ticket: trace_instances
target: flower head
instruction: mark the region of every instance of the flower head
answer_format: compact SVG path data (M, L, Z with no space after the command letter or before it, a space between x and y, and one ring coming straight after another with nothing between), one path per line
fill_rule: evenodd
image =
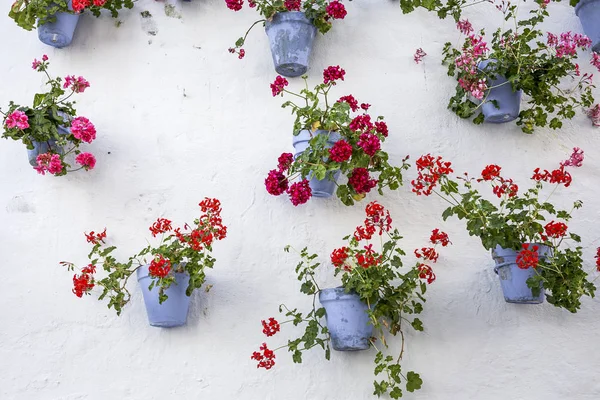
M65 77L65 81L62 88L70 88L76 93L83 93L90 85L86 79L81 76L77 77L77 78L73 75Z
M335 81L339 79L344 80L345 70L343 69L338 65L339 66L330 66L325 69L323 73L323 80L324 84L326 84L330 83L335 84Z
M269 318L268 322L264 320L261 321L263 326L263 333L268 337L275 335L276 333L280 331L280 325L277 320L276 321L273 317Z
M348 179L348 184L353 188L356 193L367 193L377 185L378 180L374 179L371 179L368 170L365 168L360 167L354 169Z
M488 181L494 180L496 178L500 177L500 173L501 167L497 165L492 164L485 167L481 174L483 180Z
M589 118L591 119L593 126L600 126L600 104L596 104L595 106L588 110L586 112Z
M76 156L75 161L83 167L84 169L89 170L93 169L95 167L96 161L95 157L90 153L88 152L83 152Z
M279 156L278 161L278 170L282 172L284 172L288 170L292 164L294 160L292 153L283 153Z
M419 273L419 278L422 279L426 280L428 284L430 284L434 282L436 278L436 276L431 267L425 264L420 263L417 265L417 269Z
M471 35L474 31L472 25L469 21L465 19L466 20L461 20L457 22L457 29L462 33L466 35Z
M577 167L581 167L584 159L584 151L577 147L573 147L573 152L570 157L570 158L562 162L561 165L566 166Z
M95 245L97 244L104 243L104 240L107 236L106 231L106 227L103 232L97 234L93 231L92 230L89 234L84 232L84 234L86 237L88 243L91 243Z
M75 138L79 139L85 142L90 143L96 138L96 130L94 126L87 118L83 117L76 117L71 123L71 132Z
M376 135L369 133L362 133L359 138L357 145L362 148L365 153L370 156L374 156L381 148L381 144L380 140Z
M242 9L243 4L243 0L225 0L228 8L234 11L238 11Z
M281 170L270 170L267 177L265 180L265 186L268 193L276 196L280 195L285 192L288 188L288 179Z
M312 196L312 191L309 185L309 180L304 179L299 182L293 183L287 190L290 200L294 206L298 206L298 205L306 203Z
M164 278L168 275L171 270L171 264L169 260L164 258L162 255L157 255L151 262L148 269L150 276L157 278Z
M450 243L448 235L445 233L436 228L432 232L432 234L430 238L431 243L436 244L440 244L444 247L445 247Z
M350 159L352 155L353 148L347 141L342 139L336 142L329 150L330 159L335 162L340 163L344 162Z
M284 3L285 8L289 11L300 11L301 1L302 0L285 0Z
M358 102L352 95L348 95L340 98L337 102L346 102L350 107L353 112L355 112L359 109Z
M348 250L350 250L346 247L342 247L334 250L331 254L330 258L333 265L338 268L342 268L345 270L350 270L350 267L347 265L345 263L348 258Z
M267 344L263 343L260 348L260 352L253 352L251 359L258 361L257 368L264 368L268 370L272 368L275 364L275 354L273 350L268 349Z
M544 228L547 236L554 238L558 238L562 237L566 235L567 227L567 225L561 222L558 222L550 221Z
M518 267L522 269L528 269L532 267L535 268L538 266L539 258L538 251L539 247L536 245L531 245L531 250L529 250L530 244L522 244L522 250L518 254L516 260Z
M91 5L91 1L89 0L73 0L72 3L72 7L75 12L78 13L84 10L85 8L90 6Z
M164 218L158 218L156 222L154 222L152 226L148 227L151 232L153 237L156 237L158 234L165 233L172 230L172 226L171 225L172 221L169 220Z
M327 5L326 10L327 14L335 19L343 19L347 14L347 12L344 5L339 1L338 0L334 0Z
M600 247L598 247L597 250L596 257L595 255L596 261L596 266L598 271L600 271Z
M82 269L82 272L79 276L75 274L73 277L73 287L72 291L77 297L81 298L84 294L88 294L92 290L95 285L94 283L93 272L95 272L95 267L91 265Z
M285 86L287 86L289 82L284 78L283 77L278 75L275 80L270 86L272 90L272 93L274 97L280 94L284 91Z
M5 124L6 128L9 129L17 128L23 130L29 128L28 117L24 112L19 110L15 110L10 114L6 117Z
M422 60L422 59L428 54L424 52L422 48L418 48L415 53L413 58L414 58L415 63L419 64Z
M37 164L34 168L40 175L45 175L45 172L49 172L51 174L56 175L61 173L63 169L63 164L60 155L56 154L48 153L44 153L38 155L36 159Z
M418 174L417 180L410 181L413 187L412 191L418 195L422 195L429 196L432 192L440 178L453 172L451 166L451 162L445 162L440 155L436 158L429 154L421 156L416 162Z

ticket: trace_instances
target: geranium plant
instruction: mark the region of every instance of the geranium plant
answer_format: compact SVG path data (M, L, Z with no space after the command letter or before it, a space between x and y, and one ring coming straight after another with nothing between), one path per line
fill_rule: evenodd
M381 146L388 136L388 127L382 117L373 118L367 112L371 105L364 103L360 104L352 95L343 96L336 101L331 101L330 92L337 81L344 80L345 71L338 66L331 66L324 70L322 83L310 90L304 76L306 88L297 93L285 89L289 82L279 75L271 86L273 97L285 93L296 97L299 101L286 101L281 107L290 108L296 118L293 127L293 134L298 135L303 131L309 131L310 137L308 148L295 158L291 153L283 153L278 160L278 168L270 171L265 181L266 190L273 195L280 195L287 192L294 206L309 201L312 193L307 179L313 178L318 180L333 179L332 173L338 170L348 178L348 182L337 186L336 195L346 205L353 205L355 200L360 200L375 187L381 195L385 186L396 191L402 184L402 171L409 168L405 157L401 167L390 166L388 153L382 150ZM317 130L333 132L340 138L333 146L329 145L331 134L316 134ZM297 177L300 181L291 183Z
M11 101L6 112L0 111L3 116L3 132L2 137L20 141L30 150L39 153L32 161L37 164L33 168L43 175L47 172L56 176L61 176L80 169L92 170L97 162L91 153L79 151L79 147L83 142L90 143L96 138L96 130L94 126L86 117L78 116L74 107L75 103L69 99L75 94L82 93L90 86L88 81L81 76L68 75L63 79L59 77L53 78L48 74L49 61L47 55L43 55L42 60L33 60L32 69L45 74L46 84L49 88L47 92L35 94L32 107L18 105ZM69 170L71 166L67 161L67 155L75 154L75 162L80 165L77 169Z
M263 25L268 21L272 20L276 13L287 12L300 11L304 12L306 16L318 30L322 34L328 33L332 26L332 20L337 19L343 19L347 14L344 4L338 0L277 0L273 1L265 0L248 0L248 4L250 8L256 8L259 13L263 18L254 22L242 37L237 40L234 47L229 48L229 52L233 54L237 54L240 59L244 58L245 54L244 46L248 35L256 25L262 23ZM228 8L234 11L240 11L243 6L243 0L225 0Z
M192 225L184 224L182 228L173 229L171 220L160 218L149 228L153 237L161 236L157 245L149 245L125 261L118 261L112 254L116 247L107 245L106 229L100 233L92 232L84 234L93 247L88 257L90 261L88 265L80 269L72 262L61 262L69 271L80 270L73 277L73 293L78 297L89 294L94 287L98 286L102 289L98 300L108 299L108 308L113 308L119 316L123 308L130 300L131 296L127 286L128 279L142 266L148 265L151 282L149 289L158 288L159 304L168 300L166 290L176 283L175 273L184 273L189 275L189 283L184 293L189 297L195 289L201 288L205 281L207 268L212 268L217 260L211 255L213 243L226 238L227 230L222 221L220 200L207 198L198 204L203 214ZM95 276L99 266L105 273L105 277L100 278Z
M118 15L118 11L125 7L129 9L133 8L134 0L72 0L72 12L69 7L70 0L17 0L12 4L9 16L22 28L29 31L35 28L50 22L54 22L56 18L56 13L80 13L88 9L94 16L99 17L102 9L108 10L115 19Z
M502 176L500 166L494 164L486 166L478 178L470 177L466 173L456 181L451 178L453 171L451 163L429 154L423 156L416 162L418 177L412 181L413 191L418 195L430 196L433 192L451 205L443 212L444 220L454 215L465 222L469 235L479 237L484 248L490 250L499 247L518 251L516 262L520 269L535 268L535 274L526 282L535 295L539 294L541 282L547 293L547 300L555 306L564 308L574 313L579 309L582 295L594 296L595 286L588 280L584 266L580 236L570 230L567 225L571 219L571 212L582 207L582 201L574 201L572 210L563 210L548 201L550 197L559 186L569 187L573 178L566 168L582 166L583 152L576 147L570 158L560 163L559 167L551 171L536 168L531 176L534 186L523 192L513 180ZM479 182L487 185L498 201L485 199L476 187ZM547 246L549 251L543 258L539 253L541 246ZM554 186L548 196L545 186L549 184Z
M509 84L513 92L521 91L526 97L527 106L518 113L517 125L526 133L532 133L536 127L562 128L562 120L573 118L580 107L585 111L594 103L592 75L587 73L582 74L577 63L577 49L587 50L592 44L586 36L567 32L557 35L541 30L540 25L548 15L545 2L540 2L540 6L530 12L528 19L518 19L518 4L503 3L497 7L503 14L507 24L513 24L512 28L496 30L493 35L490 49L484 38L484 29L476 34L470 22L463 20L458 22L457 27L466 37L461 47L457 48L446 42L444 49L444 61L448 66L448 74L457 78L456 94L450 99L449 108L462 118L469 118L475 115L473 122L477 124L484 122L484 114L479 112L481 107L491 102L497 110L504 105L501 100L487 100L494 89ZM600 69L600 57L594 52L591 63ZM501 78L501 82L494 86L493 82Z
M373 337L367 338L370 345L376 350L374 375L384 377L374 381L374 394L379 396L388 392L392 398L401 398L404 388L410 392L421 388L422 382L420 375L412 371L402 372L401 362L405 349L405 338L404 329L409 325L418 331L424 331L422 321L415 316L422 312L427 286L437 278L429 264L437 262L439 255L434 247L439 244L446 247L450 242L447 235L435 228L430 237L431 245L414 251L417 261L412 267L405 267L403 261L404 252L399 246L401 236L398 230L392 227L392 220L388 211L376 202L372 202L366 206L366 218L363 225L357 227L355 233L345 237L347 245L332 251L331 262L335 268L334 276L340 275L344 291L358 296L365 306L368 322L373 328ZM269 337L280 331L282 325L304 326L304 333L273 350L265 343L250 357L258 362L256 367L270 369L275 365L275 350L286 349L291 353L294 362L301 363L303 352L317 346L324 350L326 359L330 359L330 345L333 332L329 312L316 304L317 297L324 291L333 289L322 289L317 282L316 273L321 263L316 262L317 254L311 254L305 248L299 252L301 259L296 268L301 292L312 298L312 309L306 313L285 305L280 305L279 312L285 314L286 320L279 323L274 317L262 321L263 333ZM388 334L401 336L401 350L397 357L384 353L388 345L386 338ZM380 245L377 251L371 239ZM327 324L323 319L327 314ZM288 245L284 250L289 251Z

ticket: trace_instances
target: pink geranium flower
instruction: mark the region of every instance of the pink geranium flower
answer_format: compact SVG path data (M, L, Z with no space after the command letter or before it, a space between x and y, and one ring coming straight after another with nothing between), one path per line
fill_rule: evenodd
M24 112L19 110L15 110L15 111L8 115L6 119L5 124L6 128L11 129L16 127L21 130L29 128L28 117Z

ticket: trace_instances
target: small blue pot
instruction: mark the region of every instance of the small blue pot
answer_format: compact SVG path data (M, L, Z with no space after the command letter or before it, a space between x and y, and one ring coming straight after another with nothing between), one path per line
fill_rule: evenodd
M580 0L578 4L575 7L575 12L581 22L584 32L592 41L592 50L600 54L600 0Z
M303 12L295 11L290 12L279 12L275 14L271 20L266 22L265 27L266 33L269 39L274 64L276 72L287 77L295 77L303 75L308 70L309 64L309 60L317 30L316 28Z
M38 26L38 37L41 42L47 45L57 48L62 48L71 44L80 15L78 14L71 14L63 12L59 12L55 14L55 21ZM73 10L71 0L68 4L70 10Z
M27 152L29 162L31 166L37 166L37 156L46 153L50 150L61 155L64 154L64 150L62 146L57 145L56 140L52 139L45 142L41 142L35 141L32 142L34 149L28 149ZM57 126L59 134L63 135L67 135L71 134L70 128L61 126Z
M369 349L373 328L367 312L368 308L358 295L353 293L345 293L344 287L323 289L319 294L319 298L320 302L326 311L326 319L329 332L330 332L333 349L339 351L354 351Z
M309 146L309 141L316 135L329 135L329 138L327 142L327 148L331 148L335 143L341 139L341 136L335 132L332 132L324 130L318 130L311 134L310 130L302 130L297 136L293 136L293 145L296 151L295 158L299 157ZM331 197L335 191L337 186L336 182L340 174L340 170L328 172L324 180L319 180L311 176L309 178L309 183L313 197L322 197L324 198Z
M175 273L176 283L171 285L165 292L168 297L168 299L160 305L158 296L159 288L155 287L151 290L148 289L153 279L149 276L148 265L145 265L137 269L137 278L143 293L144 300L150 325L158 327L175 327L185 325L187 317L190 301L190 297L185 294L189 283L189 275L186 273Z
M487 101L481 107L485 122L490 123L506 123L514 120L519 117L522 90L513 91L511 85L504 76L496 76L495 79L488 79L488 86L492 86L503 85L490 89L484 98ZM487 68L491 62L493 66L493 60L486 60L477 65L480 70L490 70L493 68ZM498 108L492 101L496 99Z
M537 274L537 269L531 268L525 270L518 267L516 260L518 251L511 249L507 249L497 246L492 252L492 256L495 262L494 271L498 274L504 296L506 302L522 304L539 304L544 302L544 291L542 283L540 283L540 292L539 296L533 296L531 289L527 285L527 280ZM550 253L550 249L546 246L537 244L538 248L538 254L540 259L544 259Z

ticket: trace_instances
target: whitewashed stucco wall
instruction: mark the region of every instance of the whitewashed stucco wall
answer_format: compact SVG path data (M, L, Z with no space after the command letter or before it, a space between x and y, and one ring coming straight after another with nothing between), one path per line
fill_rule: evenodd
M84 75L92 85L78 100L78 112L95 122L99 137L89 148L99 158L95 171L58 178L37 175L28 165L23 144L1 141L0 240L2 275L0 282L0 400L213 399L370 399L374 352L355 354L334 353L330 363L317 351L306 354L304 365L293 364L287 353L277 353L277 365L272 371L257 370L250 355L264 339L259 320L276 315L280 302L307 308L309 299L299 293L294 273L297 256L282 252L284 245L307 246L325 261L320 277L325 286L337 285L327 261L329 253L362 219L365 202L376 199L390 209L408 252L424 243L431 229L438 226L449 233L454 245L444 250L436 268L438 278L428 292L423 334L409 331L404 367L422 373L423 389L405 398L434 400L469 399L600 399L597 344L599 303L586 298L577 316L545 304L534 307L505 304L489 256L456 219L443 223L439 217L445 206L435 198L417 198L407 185L382 197L373 193L359 206L347 208L335 199L317 199L295 209L285 198L274 198L264 191L263 179L282 151L291 151L291 117L271 95L269 84L275 77L266 36L260 28L251 34L243 62L226 52L257 15L246 7L239 14L228 10L222 0L200 0L174 4L182 18L165 16L164 3L140 0L134 10L123 12L119 29L110 18L81 17L72 47L56 51L38 42L36 33L21 30L6 16L0 17L0 104L6 106L9 100L29 104L43 77L29 68L33 58L49 54L52 73ZM346 79L334 91L341 96L350 93L372 105L373 114L386 116L391 132L385 146L393 162L431 152L453 161L457 171L479 171L487 163L498 163L521 185L527 185L533 167L552 168L577 145L586 151L584 166L575 171L572 188L557 192L556 204L566 206L578 197L585 203L570 227L583 236L586 259L593 262L593 248L599 245L600 174L600 134L581 113L559 131L540 130L528 137L513 124L474 126L445 109L455 84L440 64L442 43L459 38L453 23L423 12L403 16L396 1L355 0L347 5L349 15L327 35L318 37L312 59L309 83L320 81L323 67L340 64L347 72ZM93 296L78 300L71 292L71 275L57 264L63 260L84 263L89 249L82 232L108 227L109 238L123 258L142 248L149 235L148 226L160 215L182 224L198 215L197 203L205 196L221 198L229 237L215 246L218 263L207 279L214 289L194 296L187 327L169 330L149 327L137 282L130 282L134 297L119 319ZM566 3L551 4L546 31L581 30L578 20ZM476 28L494 25L493 6L485 4L466 13ZM269 343L282 344L297 331L287 327ZM412 54L420 46L429 54L419 66L412 61ZM147 9L154 17L144 22L139 14ZM291 78L290 87L297 90L303 81ZM3 0L3 16L12 2ZM408 182L416 173L412 169L406 176Z

